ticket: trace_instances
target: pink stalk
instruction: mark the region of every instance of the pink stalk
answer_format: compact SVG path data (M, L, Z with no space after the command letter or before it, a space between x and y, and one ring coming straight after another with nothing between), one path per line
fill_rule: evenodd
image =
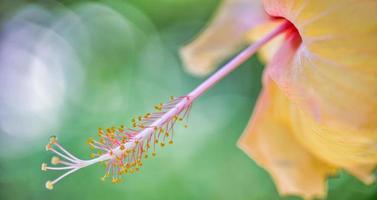
M51 138L50 142L47 146L47 150L50 150L67 161L61 161L58 159L52 164L61 164L65 167L48 167L46 163L42 164L42 170L56 170L71 169L53 181L49 181L45 184L48 189L52 189L55 184L64 177L84 167L100 162L107 162L107 172L106 177L112 170L113 176L113 181L118 178L123 168L133 170L129 165L141 164L142 155L147 156L147 151L151 148L149 143L153 143L153 157L155 154L155 145L160 138L160 134L164 134L162 140L164 141L170 131L172 140L172 130L175 123L180 119L186 117L193 101L207 91L248 59L260 48L269 41L281 33L287 30L290 26L290 22L285 22L266 35L261 39L245 49L232 59L219 70L202 83L186 96L173 99L169 103L156 106L158 111L157 113L148 114L144 117L139 117L138 125L134 120L133 123L134 129L127 128L126 130L120 129L109 133L116 133L112 136L101 137L105 142L90 141L91 146L106 153L100 155L96 158L89 160L81 160L71 154L58 143L56 137ZM54 145L64 153L61 153L53 148ZM162 141L161 146L166 145ZM168 141L171 144L173 140Z

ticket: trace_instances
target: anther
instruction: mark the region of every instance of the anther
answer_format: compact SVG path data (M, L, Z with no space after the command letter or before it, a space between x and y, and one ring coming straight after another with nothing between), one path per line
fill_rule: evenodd
M51 136L50 139L50 144L53 144L57 142L57 137L55 136Z
M42 163L41 168L42 171L47 171L47 164L46 163Z
M53 183L51 181L47 181L45 185L46 188L50 190L54 189L53 188Z
M54 166L55 165L59 164L60 160L60 158L56 156L53 156L51 160L51 162Z
M48 144L47 144L45 148L47 152L48 151L52 149L50 148L52 148L50 143Z

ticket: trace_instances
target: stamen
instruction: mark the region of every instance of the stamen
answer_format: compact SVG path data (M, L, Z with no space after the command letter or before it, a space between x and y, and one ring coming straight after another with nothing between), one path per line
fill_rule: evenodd
M68 166L66 167L46 167L47 170L63 170L76 168L73 166Z
M66 154L71 158L77 161L82 161L76 157L63 148L56 140L55 145L59 148Z
M74 160L59 152L52 148L48 149L61 157L74 163L78 162Z
M88 141L90 148L97 151L90 154L93 159L87 160L83 160L79 159L64 148L57 142L57 137L51 137L49 144L47 144L46 149L51 151L57 155L52 158L51 163L55 165L61 164L64 166L48 167L46 163L42 164L41 168L43 171L52 170L70 170L54 180L46 182L46 188L51 189L59 181L70 174L80 169L99 162L104 164L106 168L105 174L101 179L103 180L111 174L113 183L119 183L122 179L122 175L129 174L140 171L143 159L147 159L150 151L152 156L156 157L156 145L163 147L167 144L173 144L174 127L178 124L182 124L186 129L188 126L184 121L184 119L188 120L193 101L238 67L249 58L263 45L279 34L287 30L290 26L290 22L284 22L276 29L261 39L244 50L186 96L174 97L170 97L168 103L160 103L154 106L155 112L132 118L131 123L131 127L126 128L123 124L119 128L113 127L106 129L98 128L98 141L91 138ZM55 145L62 153L53 148Z

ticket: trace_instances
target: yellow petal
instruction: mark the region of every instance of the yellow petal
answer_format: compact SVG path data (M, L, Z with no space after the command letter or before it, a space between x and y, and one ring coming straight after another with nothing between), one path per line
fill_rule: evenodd
M300 33L303 43L289 67L284 68L276 64L270 71L270 75L291 99L323 124L332 127L346 127L355 131L363 130L376 133L377 129L377 39L377 1L367 0L354 4L346 0L327 0L305 1L301 0L287 1L264 0L264 4L267 12L271 15L287 18L296 26Z
M255 0L225 0L222 4L215 17L205 30L192 42L181 49L181 56L186 70L196 75L205 75L213 71L219 64L230 56L247 42L246 37L246 33L254 26L268 19L261 5L261 1Z
M366 183L370 183L373 179L371 173L377 162L377 46L377 1L361 1L356 4L352 4L348 1L330 1L326 0L310 1L281 1L265 0L265 6L268 13L275 16L285 17L291 21L299 31L303 41L296 54L288 64L282 64L278 62L272 62L267 70L267 76L273 79L279 87L299 109L292 116L296 123L294 134L299 141L311 152L322 159L335 165L344 168L361 179ZM280 57L285 56L283 51Z
M293 132L295 124L290 118L290 102L271 80L267 80L265 86L259 99L251 121L239 141L239 146L253 159L270 173L281 195L299 195L307 199L325 197L327 188L326 183L326 177L336 172L334 167L319 159L307 150L295 137Z

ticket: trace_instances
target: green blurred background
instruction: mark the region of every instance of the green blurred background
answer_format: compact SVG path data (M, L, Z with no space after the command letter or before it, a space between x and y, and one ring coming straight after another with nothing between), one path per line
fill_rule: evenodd
M0 0L1 41L0 58L0 199L212 199L280 199L269 175L235 145L250 116L261 86L260 79L263 67L254 57L193 104L188 129L177 127L174 146L158 150L158 157L145 161L140 173L125 177L125 182L114 185L107 181L103 182L99 179L104 173L103 166L97 165L81 170L59 182L51 192L44 188L45 181L56 178L61 172L41 172L40 167L42 162L48 162L53 154L44 150L49 135L57 135L63 145L83 158L89 158L89 149L86 143L87 137L96 136L97 127L109 127L129 122L133 116L151 111L155 104L166 100L171 95L184 95L201 82L204 78L195 78L184 72L178 54L179 48L189 41L204 28L219 4L219 0L123 0L101 1L28 1ZM328 199L377 199L377 185L366 186L347 174L341 173L338 177L330 178ZM300 199L295 196L282 199Z

